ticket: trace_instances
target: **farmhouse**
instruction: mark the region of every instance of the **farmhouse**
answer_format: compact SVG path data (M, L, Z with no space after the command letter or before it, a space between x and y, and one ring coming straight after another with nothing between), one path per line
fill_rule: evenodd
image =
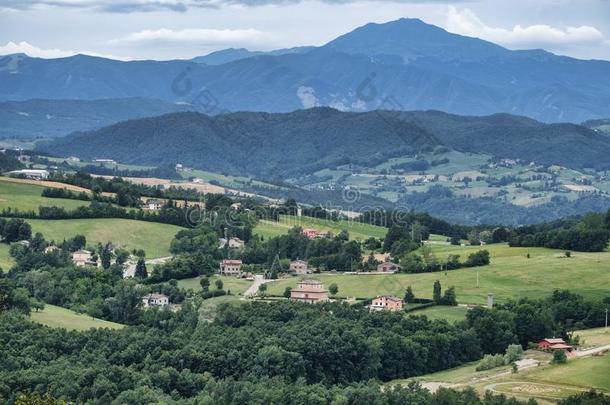
M573 346L569 345L561 338L546 338L541 340L538 344L539 349L546 350L563 350L570 354L573 350Z
M145 308L156 307L163 308L169 306L169 297L163 294L155 293L145 295L142 299L143 307Z
M221 261L220 266L220 271L219 271L221 275L234 276L241 276L241 270L242 260L226 259Z
M312 271L308 268L308 264L306 261L300 260L296 260L291 262L289 268L290 272L294 273L298 275L304 275L312 273Z
M48 178L49 174L48 170L26 169L21 170L16 170L8 172L7 175L11 177L15 177L31 179L38 180L43 180Z
M319 281L315 280L301 280L297 285L297 287L291 290L291 295L290 300L294 302L316 303L328 301L328 291L324 287L323 283Z
M245 246L245 242L242 240L236 237L232 237L227 240L226 238L219 238L219 246L220 248L224 248L227 244L228 242L228 247L230 248L239 249L243 249Z
M403 300L394 296L379 296L374 299L369 307L370 312L377 311L399 311L403 310L404 304Z
M90 251L86 250L79 250L72 253L72 260L75 265L79 267L87 265L90 265L97 266L96 262L92 260L92 254Z
M145 206L148 210L152 210L156 211L161 209L163 205L162 201L154 199L148 199L146 202Z
M397 264L392 262L387 261L382 263L381 263L377 266L377 270L378 272L387 273L395 273L400 271L401 270L401 266Z
M318 236L318 232L314 229L308 228L306 228L302 230L302 234L307 237L307 238L312 239L316 238Z

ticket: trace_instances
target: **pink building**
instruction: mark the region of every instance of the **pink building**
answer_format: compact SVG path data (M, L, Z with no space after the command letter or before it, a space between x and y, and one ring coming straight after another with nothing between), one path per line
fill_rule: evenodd
M392 262L383 262L385 263L381 263L377 266L377 270L378 272L391 273L395 273L400 271L401 269L400 265L397 264Z
M392 296L379 296L374 299L369 307L370 311L402 311L404 306L404 302L402 299Z
M307 228L302 230L302 234L307 237L307 238L312 239L316 238L318 236L318 232L314 229Z
M319 281L315 280L303 280L298 283L297 287L291 290L291 295L290 300L294 302L301 302L312 303L323 302L328 301L328 291L324 287L323 283Z

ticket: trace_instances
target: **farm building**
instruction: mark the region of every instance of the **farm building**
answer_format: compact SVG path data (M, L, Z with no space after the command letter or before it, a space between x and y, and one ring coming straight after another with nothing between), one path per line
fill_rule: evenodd
M239 249L243 249L245 246L245 242L242 240L236 237L232 237L228 239L228 247L230 248ZM220 248L224 248L227 244L227 239L225 238L219 238L219 246Z
M145 206L148 210L152 210L156 211L161 209L163 205L163 202L159 200L155 199L148 199L146 202Z
M370 311L399 311L403 310L404 305L404 301L398 297L392 296L377 296L372 302L369 308Z
M395 263L391 262L382 262L384 263L380 263L377 267L377 272L390 273L395 273L400 271L401 270L401 266Z
M312 239L316 238L318 236L318 232L314 229L306 228L302 230L302 234L307 237L307 238Z
M155 293L145 295L142 299L143 307L145 308L156 307L163 308L169 306L169 297L163 294Z
M312 271L308 268L308 264L306 261L300 260L295 260L290 263L289 270L291 270L289 271L298 275L303 275L310 274Z
M315 280L301 280L297 285L297 287L291 290L291 295L290 300L294 302L316 303L328 301L328 291L324 287L323 283L319 281Z
M242 260L226 259L221 261L220 266L220 271L219 271L221 275L234 276L241 276L241 270Z
M26 169L21 170L16 170L8 172L7 175L10 177L15 177L31 179L38 180L44 180L48 178L49 174L48 170Z
M82 249L72 253L72 260L75 265L79 267L87 265L97 266L97 262L93 261L92 258L93 257L92 252L91 252L87 250L82 250Z
M546 350L563 350L569 353L573 352L573 346L569 345L561 338L546 338L541 340L538 344L539 349Z

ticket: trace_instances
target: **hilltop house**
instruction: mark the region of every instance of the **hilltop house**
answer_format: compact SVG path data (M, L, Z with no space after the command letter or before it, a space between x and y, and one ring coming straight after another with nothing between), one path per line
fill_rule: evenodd
M169 305L169 297L163 294L155 293L151 293L146 295L142 298L143 308L149 308L153 307L164 308Z
M297 287L291 290L291 295L290 300L294 302L316 303L328 301L328 291L324 287L323 283L319 281L315 280L301 280L297 285Z
M397 264L392 262L386 261L387 262L380 263L377 267L377 272L386 273L395 273L400 271L401 270L401 266Z
M72 260L75 265L79 267L87 265L97 266L97 262L93 261L92 258L93 256L91 251L81 249L72 253Z
M374 299L369 307L369 311L399 311L403 310L404 305L404 301L398 297L392 296L379 296Z
M219 272L221 275L232 276L237 276L237 277L241 276L241 270L242 260L226 259L220 262L220 267Z
M308 264L306 261L300 260L296 260L291 262L289 267L289 271L298 275L303 275L310 274L312 273L311 269L308 268Z

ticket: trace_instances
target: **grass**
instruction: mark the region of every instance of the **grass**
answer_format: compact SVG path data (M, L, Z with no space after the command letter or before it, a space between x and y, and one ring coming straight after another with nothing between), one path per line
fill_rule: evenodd
M0 178L0 210L8 208L18 209L21 211L33 211L37 212L39 206L52 206L63 207L70 210L82 206L90 205L88 201L84 201L65 199L51 198L41 197L41 194L45 187L41 185L19 182L14 179Z
M320 231L329 231L336 235L343 230L347 230L351 240L364 240L370 237L381 238L385 237L388 228L351 221L341 220L343 221L333 221L302 216L303 217L289 216L282 215L279 222L265 220L261 220L254 230L254 233L261 235L266 239L272 237L286 234L289 230L295 226L299 226L303 228L311 228Z
M124 325L91 317L87 315L77 313L68 309L52 305L46 304L44 310L37 312L32 311L30 318L36 322L54 328L62 328L81 331L93 328L102 328L119 329L125 326Z
M14 264L14 260L12 258L9 253L10 246L6 244L0 244L0 272L4 271L8 271Z
M100 243L112 242L121 247L129 250L136 249L144 249L148 258L156 258L170 255L169 249L171 241L176 233L183 228L177 226L159 223L123 219L106 218L100 219L47 220L31 219L26 220L31 224L33 232L41 232L46 240L60 242L78 234L85 235L88 246Z
M444 288L455 286L458 302L480 304L485 302L488 293L493 293L497 302L524 297L538 298L549 294L555 289L569 289L588 298L600 299L607 296L607 286L610 282L610 252L588 253L573 252L571 258L564 257L562 251L540 248L511 248L504 244L468 247L446 245L430 245L432 251L440 260L444 260L448 254L460 254L463 261L470 253L483 249L490 251L492 261L489 266L448 271L446 276L444 272L415 274L371 275L322 274L315 276L327 285L334 283L338 285L341 296L371 298L377 295L390 294L402 297L409 284L417 297L432 298L432 287L435 280L439 280ZM286 286L295 287L298 280L293 278L276 282L269 286L269 294L281 295ZM480 288L476 287L477 269L480 274ZM529 252L530 258L525 258Z
M425 315L429 319L434 320L438 319L442 319L452 322L460 321L465 319L468 308L461 306L454 307L444 306L434 306L408 312L408 315L417 315L415 316Z
M606 330L607 329L603 328L597 328L578 331L574 332L574 336L580 336L580 346L583 347L599 346L602 345L610 344L610 328Z
M232 295L241 295L248 289L252 282L244 279L239 279L235 277L219 276L214 276L210 278L210 288L215 289L215 282L217 279L221 279L223 283L223 290L230 290ZM185 289L191 289L195 291L200 291L201 289L200 281L201 277L195 277L186 279L178 280L178 286Z

